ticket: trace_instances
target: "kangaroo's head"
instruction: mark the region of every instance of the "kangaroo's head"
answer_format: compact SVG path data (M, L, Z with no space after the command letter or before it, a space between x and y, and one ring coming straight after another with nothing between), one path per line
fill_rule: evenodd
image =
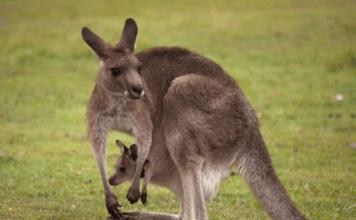
M119 42L114 47L107 43L94 33L87 27L82 27L82 36L84 40L98 56L101 60L101 64L97 78L97 83L107 92L113 95L123 95L128 96L133 99L138 99L144 95L144 87L142 79L140 75L141 69L141 64L138 59L134 55L134 48L138 31L136 23L132 18L127 19Z
M116 143L120 150L121 150L121 154L115 166L115 170L113 175L109 178L109 183L114 186L119 185L124 182L133 179L136 167L136 161L138 156L137 151L137 145L135 144L131 145L128 149L121 141L117 140L116 139Z

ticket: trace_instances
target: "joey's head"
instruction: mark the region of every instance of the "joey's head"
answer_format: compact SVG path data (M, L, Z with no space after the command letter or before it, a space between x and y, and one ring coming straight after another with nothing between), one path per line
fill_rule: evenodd
M143 81L140 75L141 69L141 64L134 54L134 48L138 31L136 22L129 17L126 21L120 40L115 46L111 46L94 33L87 27L82 27L82 36L84 40L89 46L94 51L101 61L101 63L97 78L97 83L108 93L112 95L124 95L134 99L140 99L144 94L144 86Z
M119 148L120 148L121 152L121 154L115 166L115 170L113 175L109 178L109 183L114 186L119 185L124 182L133 179L136 167L136 161L138 156L137 151L137 145L135 144L131 145L128 149L121 141L117 140L116 139L116 143Z

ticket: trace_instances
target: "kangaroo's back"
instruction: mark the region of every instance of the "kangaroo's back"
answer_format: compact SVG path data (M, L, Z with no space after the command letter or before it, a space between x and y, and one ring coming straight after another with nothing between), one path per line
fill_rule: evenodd
M136 56L142 63L142 70L141 75L144 79L151 94L154 103L157 107L158 102L162 101L172 81L176 78L183 75L194 73L194 74L203 75L206 77L211 78L218 82L225 87L236 87L236 83L222 68L222 67L213 61L187 49L176 47L155 47L136 54Z

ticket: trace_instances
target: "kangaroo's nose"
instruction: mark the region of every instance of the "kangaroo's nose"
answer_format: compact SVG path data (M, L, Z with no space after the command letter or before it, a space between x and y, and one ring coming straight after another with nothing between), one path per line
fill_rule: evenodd
M130 90L130 94L132 98L136 99L140 98L143 94L144 92L142 86L136 85L132 86L131 86Z

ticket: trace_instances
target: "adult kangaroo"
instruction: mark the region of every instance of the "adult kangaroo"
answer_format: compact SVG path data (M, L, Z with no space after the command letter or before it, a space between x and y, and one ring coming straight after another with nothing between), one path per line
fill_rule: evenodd
M83 38L101 59L101 64L94 89L88 106L89 135L96 157L104 186L108 212L116 217L121 215L117 208L118 202L109 185L106 174L105 161L105 144L106 134L109 129L114 129L132 134L136 137L137 151L138 156L133 176L133 182L126 197L132 202L136 202L140 198L139 179L151 147L165 149L176 171L181 190L182 211L180 217L185 220L208 219L204 191L206 176L205 170L209 167L210 175L220 175L228 168L237 163L239 172L248 183L253 192L273 219L306 219L296 208L276 175L259 129L257 117L241 90L235 82L218 64L191 51L176 47L166 47L154 48L134 54L134 48L137 32L136 22L132 19L127 19L119 43L114 46L109 45L87 28L82 29Z

